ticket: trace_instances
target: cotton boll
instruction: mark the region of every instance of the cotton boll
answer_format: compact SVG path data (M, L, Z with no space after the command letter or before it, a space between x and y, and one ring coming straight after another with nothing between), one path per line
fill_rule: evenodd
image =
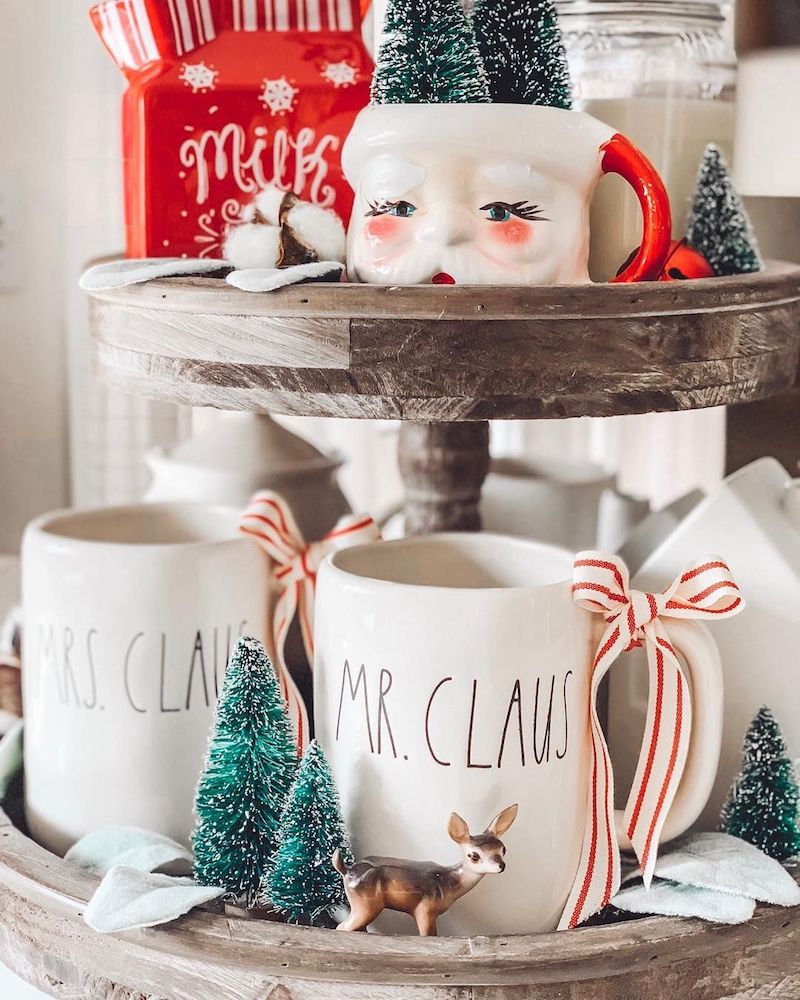
M276 226L252 223L245 223L231 228L223 246L223 257L237 269L268 268L275 267L278 259L280 243L280 229Z
M256 207L254 203L249 203L243 206L239 214L239 222L245 223L246 222L253 222L256 216Z
M288 213L286 221L301 242L312 248L321 260L344 262L346 248L345 230L341 220L334 212L306 202L298 202Z
M280 208L286 192L274 185L269 186L260 191L255 200L255 208L268 223L275 226L279 225L280 220L279 217Z

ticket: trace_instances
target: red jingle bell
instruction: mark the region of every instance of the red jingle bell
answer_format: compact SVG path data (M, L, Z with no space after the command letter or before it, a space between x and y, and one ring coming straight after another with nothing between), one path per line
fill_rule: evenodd
M685 239L671 243L668 257L658 281L666 282L678 280L699 279L715 277L715 272L705 257Z
M702 253L690 245L686 238L679 240L673 240L670 244L669 253L665 264L657 280L664 282L670 282L678 280L701 279L715 277L716 273ZM633 251L627 260L619 269L618 275L622 273L634 258L638 251Z

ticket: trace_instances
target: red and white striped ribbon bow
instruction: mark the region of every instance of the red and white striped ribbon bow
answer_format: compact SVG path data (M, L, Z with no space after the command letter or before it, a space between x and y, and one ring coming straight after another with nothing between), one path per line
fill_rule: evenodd
M593 665L590 702L592 762L587 821L579 869L558 929L573 928L606 905L620 887L619 849L615 832L613 775L609 753L597 713L597 688L618 655L644 643L647 651L649 674L649 694L644 740L624 816L625 828L640 864L645 885L650 885L655 865L660 833L682 776L691 734L691 703L687 682L664 625L669 618L698 619L722 619L738 613L745 605L725 561L712 557L692 565L661 594L630 590L628 569L619 558L596 552L580 552L575 559L572 592L579 607L606 615L607 628L600 642Z
M254 495L240 520L239 531L254 538L273 560L273 578L279 592L273 615L273 634L277 659L275 667L297 738L298 756L302 754L309 741L309 726L307 709L286 665L284 651L289 628L297 613L309 663L313 669L314 657L313 622L317 571L326 555L337 550L378 540L381 534L372 517L348 515L340 519L332 530L319 541L308 543L304 540L289 506L281 496L271 491L263 491Z

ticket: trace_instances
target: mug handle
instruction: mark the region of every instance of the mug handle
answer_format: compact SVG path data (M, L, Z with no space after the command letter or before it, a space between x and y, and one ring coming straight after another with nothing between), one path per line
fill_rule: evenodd
M601 168L604 174L615 173L624 178L633 188L639 201L643 217L643 232L641 244L633 258L610 282L623 283L657 280L661 274L668 258L671 240L671 214L669 200L664 184L652 163L628 138L617 133L600 148L603 154Z
M692 734L683 775L662 831L660 841L664 843L681 835L697 820L707 803L715 781L721 751L723 719L723 679L719 650L708 629L699 622L671 619L668 624L670 640L685 661L692 699ZM623 812L615 809L615 823L620 849L631 850L631 844L624 827Z

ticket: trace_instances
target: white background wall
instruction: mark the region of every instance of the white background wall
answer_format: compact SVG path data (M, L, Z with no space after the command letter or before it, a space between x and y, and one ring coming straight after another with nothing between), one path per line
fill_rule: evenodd
M64 253L63 230L65 179L63 157L64 129L60 71L63 37L59 37L64 12L72 3L37 0L3 0L0 15L0 184L14 186L18 190L24 233L9 235L6 224L0 228L0 240L13 239L20 259L22 284L16 289L0 292L0 552L15 550L23 524L33 514L65 503L68 479L63 308L64 275L60 262Z

